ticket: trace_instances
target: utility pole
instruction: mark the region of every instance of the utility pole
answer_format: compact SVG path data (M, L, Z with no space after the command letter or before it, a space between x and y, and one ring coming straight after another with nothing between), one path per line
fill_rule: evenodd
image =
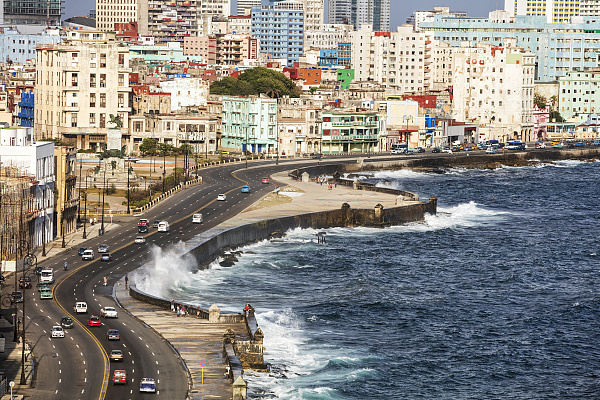
M87 207L88 187L88 175L86 172L86 186L84 204L84 216L83 229L84 227L83 235L83 239L86 239L87 237L86 229L87 215Z
M43 195L43 209L44 215L43 220L42 241L42 256L46 258L46 226L47 212L46 199L47 183L45 180L44 184Z
M127 170L128 168L127 181L127 214L130 214L130 167L130 161L128 158L128 165Z
M101 226L101 235L104 235L104 198L106 190L106 177L105 179L106 173L106 166L105 164L104 173L104 185L103 187L104 189L102 193L102 207Z

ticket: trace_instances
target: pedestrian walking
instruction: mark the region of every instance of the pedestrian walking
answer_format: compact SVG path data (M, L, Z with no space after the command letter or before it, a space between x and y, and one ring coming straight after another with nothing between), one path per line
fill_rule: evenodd
M335 181L334 184L334 188L337 188L337 181Z
M186 313L185 305L184 307L182 304L181 311L181 316L184 317L185 317Z
M200 311L201 307L199 306L197 306L196 313L197 318L200 318Z
M173 300L172 298L171 303L171 311L174 312L175 312L174 298Z
M180 317L180 309L179 304L176 308L177 317Z
M128 274L126 274L125 279L125 283L127 287L128 285Z

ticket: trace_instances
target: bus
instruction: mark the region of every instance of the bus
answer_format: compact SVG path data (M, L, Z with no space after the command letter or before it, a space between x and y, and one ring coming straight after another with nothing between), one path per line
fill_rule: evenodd
M507 150L524 150L526 149L526 145L524 142L520 141L508 141L506 146Z

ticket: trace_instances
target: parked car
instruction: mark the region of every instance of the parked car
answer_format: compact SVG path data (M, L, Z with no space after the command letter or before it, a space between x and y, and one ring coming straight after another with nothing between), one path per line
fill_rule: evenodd
M461 150L460 147L456 146L452 148L452 152L459 152Z
M100 260L103 261L111 261L112 259L112 257L110 253L106 253L102 254L102 255Z
M118 318L117 310L114 307L108 306L101 308L101 316L105 318Z
M419 153L425 153L425 149L421 147L417 147L416 152Z
M241 191L243 193L250 193L250 187L248 186L242 186Z
M64 331L62 327L60 326L53 326L52 329L51 337L54 338L60 338L60 337L64 338Z
M543 149L547 147L546 146L544 142L542 141L538 141L537 143L536 141L535 148L539 149Z
M116 350L111 350L110 355L110 357L109 355L111 361L123 361L123 359L124 359L122 350L114 349Z
M226 199L226 195L224 194L218 194L217 199L217 201L225 201Z
M442 150L440 150L442 149L438 147L434 147L432 150L432 153L441 153Z
M81 247L80 249L79 247L78 254L80 256L82 256L86 249L87 251L87 248L85 247Z
M150 378L142 378L140 382L140 392L155 393L156 391L156 384L154 379Z
M452 154L453 152L451 148L444 148L441 150L443 153L447 153Z
M594 146L600 146L600 140L595 140L593 143Z
M105 253L109 251L109 246L106 244L100 244L98 248L98 252L101 253Z
M88 322L88 325L89 327L98 326L98 327L101 326L101 322L99 317L97 316L91 316Z
M94 258L94 254L93 250L89 249L87 250L85 250L82 255L82 260L93 260Z
M61 326L65 329L69 329L74 328L74 322L72 318L67 316L63 316L61 319Z
M116 384L126 384L128 383L127 378L127 374L125 370L115 370L113 373L112 379L113 385Z
M138 236L136 237L134 242L137 244L144 244L146 241L144 237L142 236Z
M314 159L318 159L319 160L323 158L323 154L319 153L315 153L310 156Z
M585 146L585 142L581 141L577 142L576 141L575 146L581 147Z
M496 150L492 147L488 147L490 148L487 148L485 152L487 153L485 154L496 154Z
M270 182L268 177L263 177L262 179L262 183L265 184L269 184Z
M107 339L110 340L120 340L120 338L119 331L116 329L109 329L107 332Z

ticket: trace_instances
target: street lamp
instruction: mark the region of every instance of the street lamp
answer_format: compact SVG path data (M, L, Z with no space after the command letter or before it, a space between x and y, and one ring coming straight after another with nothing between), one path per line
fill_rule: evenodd
M104 227L104 208L105 204L104 202L105 198L106 186L106 164L104 167L104 172L103 176L104 178L104 182L102 196L102 210L101 223L101 227L100 232L101 230L101 235L104 235L105 232Z
M128 157L127 176L127 214L130 214L130 170L130 160Z
M405 133L407 141L407 149L409 148L410 144L410 133L408 130L408 122L413 120L413 117L408 115L404 115L403 117L403 121L404 119L406 125L406 129Z
M87 238L86 228L87 216L87 204L88 190L88 186L89 170L87 174L86 172L86 187L85 191L84 208L84 216L83 229L84 227L83 234L83 239Z
M82 157L80 157L80 165L79 184L79 196L81 199L81 191L82 165ZM80 203L79 201L78 210L78 216L77 221L78 219L78 223L81 223L80 209Z

